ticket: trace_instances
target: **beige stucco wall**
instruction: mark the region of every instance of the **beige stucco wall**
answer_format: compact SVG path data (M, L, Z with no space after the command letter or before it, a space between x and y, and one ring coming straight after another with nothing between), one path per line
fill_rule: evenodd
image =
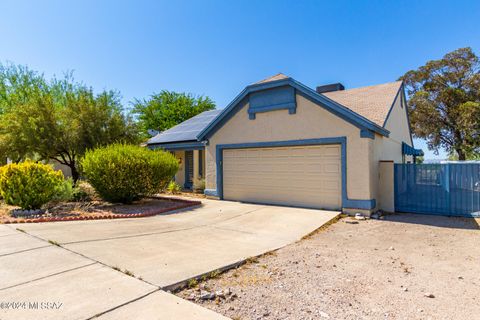
M379 208L385 211L390 212L394 212L394 163L391 161L381 161L379 164L378 186L380 191L378 197L377 204Z
M197 150L193 150L193 183L199 179L199 151Z
M412 145L411 137L409 130L408 119L405 107L403 104L403 92L397 98L395 102L385 125L385 128L391 132L388 138L384 137L379 139L378 144L379 151L378 158L380 160L390 160L396 163L402 163L402 155L401 150L402 142L406 142L407 144ZM407 157L405 161L413 161L412 157Z
M223 144L278 141L347 136L347 196L351 199L372 199L372 186L377 180L371 181L372 177L368 168L373 167L374 155L372 151L374 147L374 140L366 138L360 138L360 129L338 117L301 96L297 95L297 107L296 114L289 114L287 110L281 110L264 113L256 113L256 120L248 120L248 103L240 110L222 127L209 139L209 143L206 149L206 189L216 189L216 144Z
M202 180L204 180L205 174L205 154L204 150L193 150L193 185L194 189L198 187ZM202 174L200 174L200 163L201 161L202 169Z
M185 163L185 151L175 151L174 154L177 158L178 159L180 160L179 167L177 174L175 176L175 182L181 186L183 189L183 186L185 182L185 171L184 167Z
M409 129L408 119L404 103L403 92L400 93L395 101L392 109L385 125L385 128L390 131L389 137L383 137L379 135L375 135L374 146L374 151L375 165L371 168L372 182L375 178L378 182L372 185L372 192L377 201L378 208L387 211L394 211L394 205L393 200L394 196L393 183L393 163L402 163L402 142L412 145ZM413 161L413 157L409 156L405 157L406 162ZM391 161L391 165L385 165L380 161ZM391 170L390 173L385 170Z
M54 169L55 170L61 170L65 178L67 178L72 177L71 168L63 164L62 164L55 160L51 160L49 163L53 165Z

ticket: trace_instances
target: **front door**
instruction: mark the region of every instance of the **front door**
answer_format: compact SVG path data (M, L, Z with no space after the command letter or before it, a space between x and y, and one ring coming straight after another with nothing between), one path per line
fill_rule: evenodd
M184 188L187 189L191 189L193 185L193 151L185 151L185 181Z

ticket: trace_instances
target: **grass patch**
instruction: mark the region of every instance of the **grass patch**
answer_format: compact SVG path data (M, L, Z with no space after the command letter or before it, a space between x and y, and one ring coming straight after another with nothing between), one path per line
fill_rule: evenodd
M245 263L248 264L255 264L259 262L258 257L250 257L246 259Z
M187 284L188 288L195 288L198 284L198 283L197 279L193 278L191 279L189 279Z
M111 267L113 270L121 272L129 276L134 277L135 277L134 273L133 272L128 270L129 269L125 269L122 271L120 267L116 266L111 266ZM143 280L140 276L138 279Z
M134 277L134 273L126 269L122 272L125 274L129 276Z
M61 247L61 245L57 242L53 240L48 240L48 244L49 243L56 246Z
M210 272L208 276L208 278L213 279L217 278L221 273L219 270L215 270L211 272Z
M343 218L347 217L348 216L344 214L340 214L338 215L327 222L315 230L308 234L301 238L303 239L300 240L305 240L310 238L314 235L327 229L332 225L336 223L342 219Z

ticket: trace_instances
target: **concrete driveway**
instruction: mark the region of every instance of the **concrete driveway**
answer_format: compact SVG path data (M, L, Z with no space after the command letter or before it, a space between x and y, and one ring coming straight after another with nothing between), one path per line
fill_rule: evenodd
M25 306L3 305L0 309L0 319L18 318L71 319L87 319L99 314L101 318L124 319L139 318L178 319L223 319L221 316L164 292L193 277L232 265L251 257L282 247L299 239L315 230L336 216L338 212L237 203L224 201L204 200L202 206L166 215L135 219L63 222L36 224L2 225L0 229L0 303L11 302L26 302ZM43 309L36 309L27 303L46 302ZM114 269L131 272L133 277Z

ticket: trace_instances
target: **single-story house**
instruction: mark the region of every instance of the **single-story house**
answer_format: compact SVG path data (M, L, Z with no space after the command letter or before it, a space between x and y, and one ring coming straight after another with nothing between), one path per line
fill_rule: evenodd
M174 179L185 188L191 188L195 181L201 177L205 179L205 194L227 200L339 210L346 212L363 212L367 214L383 206L378 201L382 196L382 184L379 178L382 162L402 163L414 161L414 157L422 154L420 150L414 149L409 122L403 85L401 81L345 90L341 83L319 86L314 90L282 73L247 86L225 109L204 112L148 140L148 148L160 148L173 152L180 160L181 168Z

